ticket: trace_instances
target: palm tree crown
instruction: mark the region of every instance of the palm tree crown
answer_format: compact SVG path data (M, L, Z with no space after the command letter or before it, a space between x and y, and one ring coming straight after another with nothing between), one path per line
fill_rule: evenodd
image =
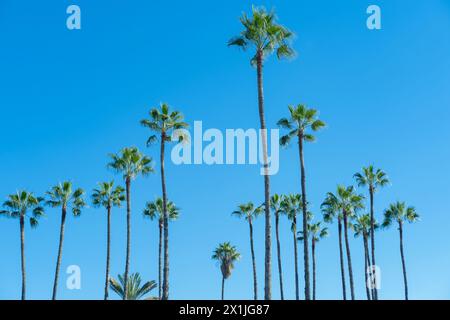
M213 260L217 260L219 262L221 271L224 279L228 279L231 273L234 268L234 263L240 259L240 255L237 250L235 246L231 245L230 242L226 242L219 245L214 251L212 257Z
M37 227L39 218L44 215L44 209L41 204L44 199L40 197L35 197L32 193L25 191L19 191L15 194L9 195L7 200L3 203L4 210L0 210L0 214L10 218L28 217L31 227ZM31 209L32 215L27 216L27 212Z
M157 219L161 223L163 220L164 215L163 212L163 199L159 197L155 201L151 202L147 202L145 208L143 212L144 217L150 218L152 220ZM169 220L174 220L178 219L180 209L177 207L175 205L172 201L168 201L167 205L167 209L169 217Z
M357 211L364 208L363 200L365 199L363 195L356 194L353 186L345 187L341 185L338 185L336 194L329 192L325 200L322 204L322 208L324 212L324 219L328 221L337 214L344 212L350 217L354 216Z
M92 202L95 207L99 207L102 206L106 208L111 208L114 206L120 206L121 202L125 201L124 188L120 186L114 187L114 182L113 181L109 182L105 182L99 183L99 188L94 190L92 196Z
M385 227L389 227L394 221L400 223L407 222L411 223L415 222L419 220L419 216L414 207L411 206L407 207L405 202L397 202L390 205L388 209L384 212L384 220L382 226Z
M350 226L353 229L355 237L364 236L369 236L371 232L371 221L370 214L363 214L355 217L354 222L351 223ZM375 230L379 228L379 224L375 221Z
M131 147L122 149L119 154L110 154L111 161L108 165L108 167L118 172L122 173L125 180L133 180L140 174L145 176L153 172L152 159L144 155L135 147Z
M157 286L155 281L148 281L141 285L141 277L139 273L132 273L128 278L127 287L127 291L126 300L139 300L151 291ZM119 295L120 298L124 299L125 295L124 294L124 275L118 275L118 281L113 278L110 279L111 288L115 293Z
M73 191L72 189L73 187L71 182L67 181L54 186L50 191L46 193L49 198L46 202L47 205L54 208L56 207L71 208L73 214L76 218L81 214L81 210L86 204L83 198L84 193L83 189L79 188Z
M316 222L318 223L312 223L308 224L308 230L311 235L311 239L315 242L317 243L318 242L322 239L328 236L328 228L326 227L322 227L322 223L320 222ZM303 241L304 240L303 235L303 231L299 231L298 233L299 235L298 239L299 241Z
M389 179L386 173L380 169L375 170L373 164L367 167L363 167L361 173L357 173L353 176L360 187L367 186L374 192L379 188L377 187L383 187L389 184Z
M233 211L232 214L240 218L242 218L242 217L247 221L253 220L253 219L258 217L263 211L263 206L255 207L253 203L250 202L246 204L242 204L238 206L238 210Z

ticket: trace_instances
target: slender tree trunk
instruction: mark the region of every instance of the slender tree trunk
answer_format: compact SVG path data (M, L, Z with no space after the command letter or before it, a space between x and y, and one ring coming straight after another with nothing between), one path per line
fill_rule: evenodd
M20 231L21 251L21 264L22 282L21 300L26 300L26 280L25 259L25 233L24 229L25 225L24 220L24 214L21 214L20 219Z
M163 214L164 236L164 257L163 280L163 291L162 300L169 300L169 236L168 221L169 219L167 209L167 199L165 177L164 163L165 145L165 141L166 137L164 131L161 135L161 149L160 153L161 171L161 179L163 199Z
M276 213L275 217L276 219L276 234L277 248L278 268L279 274L280 290L281 300L284 300L283 284L282 273L281 253L280 245L279 232L279 213Z
M252 264L253 270L254 290L254 300L257 300L257 278L256 265L254 248L253 239L253 230L252 221L250 218L249 222L250 234L250 244L251 248Z
M406 265L404 256L403 241L403 227L402 222L399 222L399 227L400 245L400 249L402 264L403 276L404 280L405 296L405 300L409 300L408 295L408 289L407 278Z
M344 218L344 233L347 256L348 266L350 284L351 294L351 299L355 301L354 285L352 267L350 248L348 237L348 219L347 214L344 210L343 214Z
M265 202L265 291L265 300L271 300L272 296L271 283L272 269L271 258L272 260L271 243L271 224L270 201L270 181L268 171L268 163L267 132L265 120L264 109L263 79L263 56L261 50L257 54L257 74L258 96L259 117L260 119L261 133L263 152L264 178Z
M58 283L60 268L62 257L62 253L64 237L64 233L67 207L63 206L62 208L62 212L60 229L60 233L59 244L57 260L54 281L52 300L56 300L57 291Z
M316 300L316 263L315 246L316 244L314 238L312 238L312 252L313 276L313 300Z
M128 176L126 179L126 189L127 211L127 235L126 258L125 269L124 280L124 300L128 300L128 280L130 260L131 240L131 187L131 180Z
M304 239L303 243L304 247L304 270L305 292L305 300L310 300L310 281L309 258L309 251L308 228L307 200L306 197L306 174L304 161L303 140L303 132L300 132L298 137L299 141L299 152L301 168L301 179L302 199L303 221L303 235Z
M341 218L338 217L338 225L339 243L340 263L341 272L341 276L343 293L343 300L346 300L346 283L345 279L344 260L343 255L342 236L342 223Z
M159 248L158 253L159 257L158 258L159 264L158 268L159 286L159 298L161 301L162 297L162 274L163 264L162 255L163 235L163 226L164 222L160 220L159 225Z
M224 300L224 295L225 281L225 277L222 276L222 285L221 296L221 300Z
M297 238L296 221L296 217L294 217L293 222L293 227L292 234L293 232L294 250L294 257L295 277L295 284L296 300L299 300L299 282L298 263L298 257Z
M373 187L369 188L370 197L370 201L371 229L371 248L372 264L373 268L376 264L375 255L375 229L374 208L374 191ZM376 287L377 286L374 286L373 291L373 300L378 300L378 291ZM376 273L372 267L372 272L371 272L373 279L373 283L377 284L376 283Z
M365 268L364 272L365 278L365 285L367 297L367 300L371 300L371 290L369 289L368 274L368 268L370 265L369 255L368 246L368 242L367 235L365 234L363 234L364 250ZM372 293L373 295L373 290Z
M110 205L107 209L107 245L106 266L106 272L105 283L104 300L108 300L109 294L109 288L110 268L110 255L111 235L111 209Z

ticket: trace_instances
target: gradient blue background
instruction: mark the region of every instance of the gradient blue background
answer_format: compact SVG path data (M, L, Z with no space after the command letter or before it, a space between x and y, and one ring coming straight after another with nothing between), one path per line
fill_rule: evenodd
M106 169L109 154L132 144L157 159L158 148L145 148L149 132L138 124L151 107L166 101L184 113L188 122L201 119L205 128L258 128L255 70L250 67L248 54L226 46L227 40L242 30L237 18L251 7L242 1L30 1L1 0L0 5L0 199L22 188L41 194L59 181L69 179L90 192L97 182L121 178ZM301 102L318 109L328 126L306 150L308 191L312 211L319 215L319 206L326 192L334 190L337 183L351 184L353 174L364 165L374 163L389 174L393 184L376 195L376 215L380 218L383 209L392 201L403 200L415 206L422 217L422 222L406 227L405 240L411 299L446 299L450 297L450 241L447 237L450 221L448 205L450 172L449 126L450 114L450 4L447 0L419 1L346 0L341 1L264 1L256 3L276 8L280 21L296 33L297 58L290 62L267 61L265 72L267 122L271 128L287 113L287 105ZM240 202L263 201L263 181L258 166L177 166L167 163L168 196L182 208L182 216L170 229L171 298L215 299L220 297L220 270L211 259L211 252L218 243L229 240L239 248L242 257L226 286L226 298L245 299L252 297L251 264L247 224L229 215ZM63 299L101 299L103 295L106 219L104 211L88 208L78 220L71 217L67 220L59 296ZM26 245L29 299L50 299L57 251L60 210L49 209L37 230L26 229ZM145 280L157 279L157 224L142 218L141 211L145 202L160 195L160 178L157 174L133 182L133 221L131 271L139 271ZM0 299L16 299L20 297L19 221L0 219ZM377 234L377 261L382 270L381 299L394 299L404 297L397 233L394 228ZM331 236L318 246L318 299L341 299L341 289L336 225L330 225ZM272 178L271 191L279 193L300 192L297 149L292 147L282 151L280 173ZM112 274L123 273L125 248L125 211L121 209L113 211ZM294 299L292 244L289 223L283 219L282 249L286 297ZM362 239L351 239L357 298L365 298ZM259 295L263 297L263 218L254 224L259 286ZM66 27L66 7L74 2L82 8L82 31L69 31ZM382 7L382 31L369 31L366 27L366 7L376 3ZM66 268L74 263L82 269L82 290L66 290ZM273 286L274 298L280 297L274 250Z

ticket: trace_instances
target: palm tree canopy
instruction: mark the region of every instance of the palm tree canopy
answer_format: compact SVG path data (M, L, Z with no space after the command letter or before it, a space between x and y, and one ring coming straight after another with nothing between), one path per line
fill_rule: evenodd
M165 103L161 103L160 109L156 108L152 108L149 113L150 118L141 120L140 124L150 129L151 131L164 134L165 138L164 137L165 141L172 142L171 131L176 130L183 129L188 127L187 123L183 121L184 117L179 111L170 111L169 105ZM158 138L156 135L151 135L147 141L147 145L151 145L152 143L156 142ZM187 138L183 135L177 135L178 140L181 141Z
M229 278L234 267L234 263L240 259L240 255L237 250L236 247L231 245L230 242L226 242L219 245L213 252L212 259L219 262L222 274L225 279Z
M232 214L240 218L242 218L242 217L247 221L253 220L254 219L258 217L263 211L263 205L260 206L255 208L254 204L251 202L248 203L239 205L237 210L233 211Z
M0 214L10 218L16 218L25 217L29 218L30 225L34 228L38 226L38 219L44 215L44 209L42 205L41 205L44 199L40 197L35 197L33 193L29 192L22 190L24 191L19 191L15 194L9 195L7 200L3 204L3 208L0 212ZM27 211L31 210L31 215L27 215Z
M373 165L362 168L362 172L354 174L354 177L359 186L368 186L375 192L379 187L383 187L389 184L389 179L386 173L380 169L375 170Z
M371 233L371 219L370 214L362 214L364 215L359 215L355 218L353 223L350 224L350 227L353 229L355 237L364 236L369 236ZM375 220L374 225L375 230L379 228L379 225Z
M138 300L147 294L157 286L156 282L152 280L144 283L145 284L141 285L141 277L139 273L134 273L128 276L127 287L127 300ZM124 275L118 275L118 281L111 277L110 281L111 289L123 299L124 297Z
M363 200L365 199L363 195L356 194L353 186L345 187L341 185L338 185L336 194L329 192L321 206L324 215L324 219L326 222L330 222L337 216L341 218L344 211L350 217L355 215L358 211L364 208Z
M316 223L311 224L313 223L308 224L308 231L312 239L316 242L318 242L329 235L328 228L326 227L322 227L321 222ZM299 241L303 241L304 239L303 235L303 231L298 231L299 237L297 238Z
M252 47L256 52L251 60L251 64L255 66L259 54L263 59L276 52L278 59L293 57L295 53L290 44L293 37L293 33L283 26L278 24L274 11L268 12L262 7L252 7L252 17L248 17L244 12L240 20L240 21L244 28L240 35L233 38L228 42L228 46L236 46L244 50Z
M105 182L99 183L99 188L93 190L92 198L92 202L95 207L99 207L102 206L106 208L110 208L114 206L120 207L121 203L125 201L124 188L120 186L114 187L114 181L109 182Z
M129 148L125 148L120 151L119 154L110 154L111 161L108 165L108 167L119 173L122 173L125 180L128 179L133 180L140 174L145 176L153 172L152 159L144 155L135 147L131 147Z
M308 133L309 128L314 132L315 132L325 127L325 123L317 118L317 110L313 109L308 109L304 104L300 104L297 106L288 106L290 114L290 118L283 118L278 121L277 125L282 128L289 130L288 134L281 137L280 140L280 145L285 146L289 145L292 138L296 137L301 136L303 140L310 142L316 141L313 134Z
M71 181L66 181L53 187L50 191L46 192L48 199L45 204L53 208L56 207L71 208L74 216L78 216L81 214L81 210L86 204L83 198L84 194L84 190L80 188L73 191L73 186Z
M419 216L414 207L410 206L407 207L406 202L397 202L390 205L388 209L385 210L384 215L384 220L382 226L384 227L388 227L395 221L399 223L407 222L411 223L415 222L419 220Z
M159 196L155 201L151 202L147 202L143 212L144 217L150 218L151 220L158 219L162 223L164 216L163 203L163 199ZM168 201L166 206L168 215L170 220L174 220L178 219L180 210L172 201Z

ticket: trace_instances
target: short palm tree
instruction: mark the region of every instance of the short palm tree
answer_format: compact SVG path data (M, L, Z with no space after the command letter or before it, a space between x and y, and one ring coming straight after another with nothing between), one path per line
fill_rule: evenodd
M271 226L270 203L270 181L268 173L267 129L266 125L264 107L263 80L263 68L265 59L275 52L279 59L293 57L294 51L289 44L294 35L288 29L277 23L277 19L274 12L268 12L263 8L252 7L252 17L243 14L240 20L243 26L243 30L239 36L233 38L228 42L228 46L236 46L244 50L252 49L251 65L256 66L257 76L258 98L258 108L260 125L262 132L262 138L264 173L265 207L265 300L271 300L271 276L272 272L271 257Z
M419 216L414 207L409 206L408 208L404 202L397 202L390 205L388 209L384 212L384 216L383 227L390 227L394 222L398 224L399 235L400 239L400 250L402 265L404 281L405 295L405 300L408 300L408 288L406 266L404 254L403 235L403 227L405 222L413 223L419 220Z
M167 196L165 174L165 144L172 141L172 133L176 130L187 128L188 124L183 121L183 115L177 111L170 111L168 104L162 103L160 109L156 108L151 109L149 113L150 118L141 120L141 124L157 134L158 135L151 135L147 141L147 147L159 139L160 141L160 168L163 205L164 229L164 260L163 283L163 292L162 299L166 301L169 297L169 234L168 227L169 215L167 209ZM183 140L184 135L178 135L177 137L178 141Z
M125 295L125 286L124 275L118 275L118 281L113 278L110 279L111 288L121 299L132 300L139 300L154 289L157 286L155 281L148 281L141 285L141 277L139 273L132 273L129 277L127 282L127 292Z
M116 186L114 189L114 182L107 182L99 183L99 188L93 190L92 198L92 202L95 207L102 207L106 209L107 213L107 243L106 266L105 282L104 295L104 300L108 300L109 292L110 264L110 257L111 235L111 211L114 206L120 207L122 202L125 201L124 188L120 186Z
M21 264L22 282L21 299L26 300L26 279L25 256L25 219L28 218L32 228L38 227L38 219L44 214L44 210L40 203L44 200L39 197L35 197L32 193L25 191L19 191L15 194L9 195L7 200L3 204L3 210L0 210L0 215L12 218L18 218L20 223L20 232L21 254Z
M372 265L376 266L375 253L375 234L374 230L375 228L374 205L374 195L377 190L382 187L386 186L390 182L385 172L380 169L375 170L373 164L367 167L363 167L361 173L357 173L353 176L360 187L368 187L369 191L370 201L370 211L371 231L370 235L371 241L371 251ZM378 293L376 287L373 291L374 296L374 300L378 300ZM370 259L369 264L370 266Z
M312 259L313 281L313 291L312 289L313 295L313 300L316 300L316 246L319 241L324 238L328 236L328 227L321 227L321 221L313 224L309 223L308 227L311 238ZM299 241L304 241L303 231L299 232L300 236L298 238Z
M221 299L224 300L224 296L225 280L229 278L234 267L234 263L240 259L240 255L237 250L235 246L232 246L229 242L225 242L220 244L213 252L212 259L218 261L221 270L222 276L222 282Z
M307 206L306 183L306 174L304 158L304 141L310 142L315 140L315 138L309 131L316 132L325 126L325 123L317 118L317 110L313 109L309 109L301 104L295 107L291 106L288 107L290 115L289 118L283 118L278 121L278 126L283 128L289 130L288 134L280 138L280 143L283 147L289 145L292 138L297 138L298 142L300 163L302 199L303 221L303 235L306 241L303 241L304 247L304 266L305 288L305 299L310 301L310 285L308 237L308 227L307 214L308 210Z
M147 217L153 220L157 219L159 228L159 238L158 275L159 279L158 288L159 289L158 296L160 300L162 297L162 255L163 233L164 222L163 199L158 197L155 201L147 203L143 212L144 217ZM167 211L169 216L169 220L174 220L178 219L179 215L179 208L177 208L173 202L169 201L167 203Z
M107 166L118 173L121 173L125 182L126 188L127 216L127 233L126 256L124 279L124 291L125 293L124 300L127 300L127 284L129 273L131 242L131 182L139 175L147 176L148 174L153 172L152 159L144 155L135 147L122 149L118 154L110 154L111 161Z
M253 273L254 291L254 300L257 300L257 281L256 262L254 249L253 230L253 220L257 218L261 214L263 210L263 206L255 207L253 203L249 202L250 203L239 205L237 210L235 210L232 214L240 218L244 218L248 222L249 226L250 238L250 245L252 260Z
M282 272L281 251L281 248L279 234L279 220L280 216L282 213L281 202L283 198L283 197L277 194L276 194L271 197L270 203L271 207L271 208L274 213L275 217L276 240L277 246L277 254L278 268L280 288L280 294L281 300L284 300L283 279Z
M65 227L66 215L68 210L71 210L74 217L79 217L81 213L81 209L86 205L83 197L85 192L80 188L73 190L72 182L66 181L55 186L49 191L46 194L48 198L46 202L47 205L53 208L61 207L61 220L58 251L54 281L52 299L56 299L59 275L62 255Z

